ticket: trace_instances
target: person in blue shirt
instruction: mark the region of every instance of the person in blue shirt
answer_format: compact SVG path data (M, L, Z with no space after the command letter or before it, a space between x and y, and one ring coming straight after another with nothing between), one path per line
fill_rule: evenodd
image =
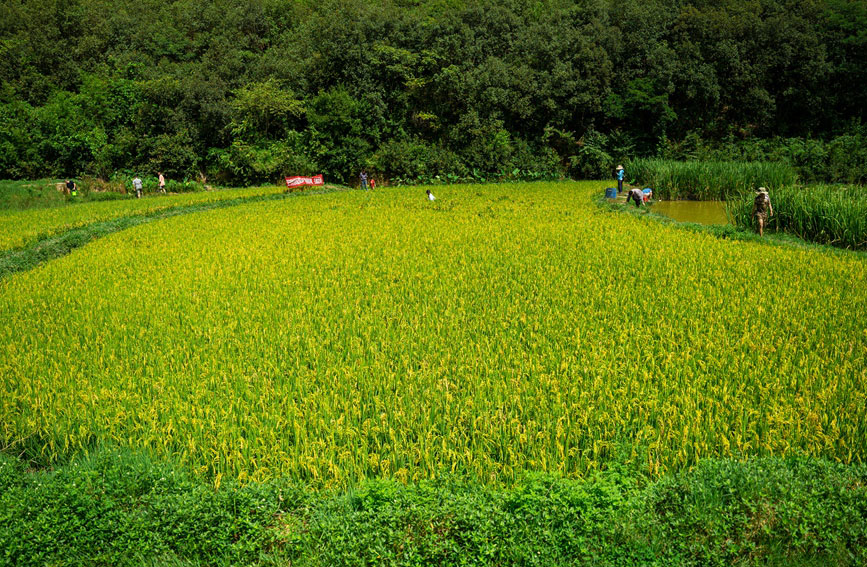
M616 169L616 177L618 185L618 194L622 192L623 188L623 182L625 174L625 171L622 165L618 165Z

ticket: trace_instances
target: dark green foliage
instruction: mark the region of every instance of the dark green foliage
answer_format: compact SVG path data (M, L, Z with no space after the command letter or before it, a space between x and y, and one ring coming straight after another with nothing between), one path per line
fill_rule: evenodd
M479 178L536 178L562 175L602 178L625 157L665 155L678 147L699 145L716 153L763 153L752 157L714 155L715 161L782 159L798 168L804 180L863 182L867 176L864 163L865 83L867 76L867 9L857 0L680 2L675 0L593 0L405 2L401 0L294 2L76 0L68 2L25 0L0 6L0 178L92 176L108 179L118 171L163 172L173 179L195 179L201 174L224 183L274 182L284 175L322 172L333 181L356 181L360 167L370 167L392 179ZM845 160L854 151L858 164Z
M528 477L509 487L490 487L457 477L406 485L387 480L371 481L345 490L318 492L289 481L242 485L223 479L217 489L176 465L151 461L145 454L102 450L52 470L27 472L19 461L0 454L0 564L21 566L51 564L120 566L145 564L248 565L267 564L322 565L670 565L863 565L867 558L867 469L862 465L844 465L806 458L701 461L696 467L651 480L617 466L578 481L541 475Z
M836 183L867 184L867 128L861 125L852 125L844 133L828 140L816 138L779 138L738 140L731 138L716 142L703 140L697 132L692 132L679 141L664 140L659 155L665 159L696 161L740 161L777 162L791 166L796 170L800 179L805 182L820 182L824 181Z

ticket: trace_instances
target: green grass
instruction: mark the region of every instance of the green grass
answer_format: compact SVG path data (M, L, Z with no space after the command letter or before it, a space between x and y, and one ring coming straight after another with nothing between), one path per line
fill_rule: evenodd
M91 178L80 179L74 178L78 190L75 196L65 194L57 190L57 183L65 183L66 179L14 180L0 180L0 211L54 208L73 204L130 199L131 195L131 178L107 181ZM166 183L166 188L169 193L191 192L200 192L204 190L202 183L178 181L169 179ZM145 195L155 194L158 189L158 181L156 177L144 177L143 183Z
M642 187L651 187L654 191L654 197L658 199L726 200L734 196L748 193L761 185L772 189L794 183L797 178L796 170L785 164L770 162L684 162L656 159L634 159L626 164L627 176Z
M61 206L69 202L71 198L56 190L56 183L64 182L64 179L43 179L41 180L0 180L0 210L21 210L35 208L47 208Z

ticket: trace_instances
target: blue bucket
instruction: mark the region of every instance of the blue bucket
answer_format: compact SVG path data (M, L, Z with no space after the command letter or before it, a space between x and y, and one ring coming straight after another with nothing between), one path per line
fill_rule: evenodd
M617 198L617 189L615 188L606 188L606 190L605 194L606 198L613 199Z

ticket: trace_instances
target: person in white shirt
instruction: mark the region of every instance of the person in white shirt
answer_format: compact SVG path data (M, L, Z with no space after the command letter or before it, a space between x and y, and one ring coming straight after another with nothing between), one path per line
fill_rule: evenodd
M435 196L433 195L429 189L425 191L427 192L426 193L429 201L433 201L435 200Z
M132 181L136 194L137 198L141 198L142 190L142 183L141 179L137 176Z

